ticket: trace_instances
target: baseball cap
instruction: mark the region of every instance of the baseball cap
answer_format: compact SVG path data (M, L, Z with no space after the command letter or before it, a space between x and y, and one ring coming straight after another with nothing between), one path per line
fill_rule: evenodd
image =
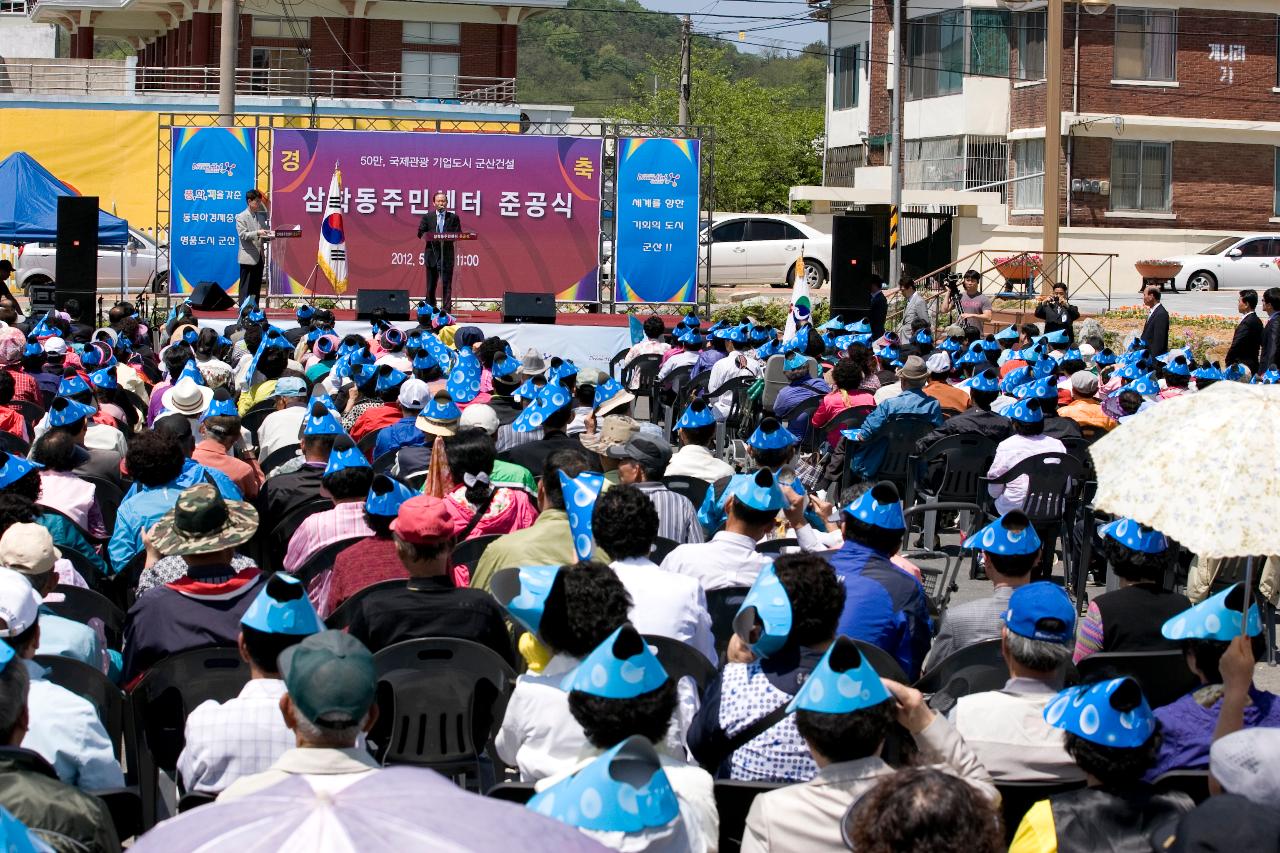
M1072 642L1074 637L1075 607L1063 589L1057 585L1045 580L1028 584L1015 590L1010 597L1008 607L1003 617L1005 626L1010 632L1029 639L1064 644Z
M0 629L0 637L9 638L19 636L37 623L41 598L24 575L13 569L0 567L0 620L4 621L6 627Z
M67 353L68 347L64 339L57 337L52 337L44 341L43 346L43 350L46 355L64 356Z
M495 435L500 426L500 420L494 409L490 405L479 403L473 403L463 410L459 422L459 430L470 428L480 428L490 435Z
M1274 810L1280 807L1280 729L1257 726L1229 734L1213 742L1210 748L1209 767L1211 773L1220 783L1226 792L1240 795L1261 806Z
M648 468L659 469L665 468L672 456L672 447L665 439L658 436L638 433L625 443L608 449L605 453L611 458L633 460Z
M397 400L399 405L405 410L420 411L423 407L427 398L430 394L430 389L427 383L417 378L409 378L401 385Z
M414 544L433 545L451 538L457 530L456 517L449 501L429 495L419 495L403 503L400 507L396 518L391 524L391 530L403 540Z
M292 703L305 718L321 728L338 729L359 724L374 702L376 677L372 654L360 641L343 631L327 630L310 636L281 653L279 660L280 671Z
M308 396L308 392L305 381L299 377L289 376L285 376L278 379L270 397L299 397Z
M36 576L45 574L53 569L56 559L61 558L61 553L55 546L49 530L37 523L15 523L8 528L0 538L0 565L6 566L25 575Z
M926 366L930 374L937 374L948 373L951 369L951 360L949 355L944 351L939 351L931 354L926 361Z

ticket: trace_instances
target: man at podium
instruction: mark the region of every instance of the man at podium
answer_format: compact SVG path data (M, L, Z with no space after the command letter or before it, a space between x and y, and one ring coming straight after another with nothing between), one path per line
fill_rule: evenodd
M447 210L447 195L443 192L436 192L433 199L435 210L423 216L420 221L417 234L420 239L427 235L425 254L427 293L427 302L440 310L451 312L451 293L455 262L455 250L454 241L432 239L432 234L451 233L455 234L461 231L461 222L456 212ZM438 281L443 281L443 304L438 305L435 299Z

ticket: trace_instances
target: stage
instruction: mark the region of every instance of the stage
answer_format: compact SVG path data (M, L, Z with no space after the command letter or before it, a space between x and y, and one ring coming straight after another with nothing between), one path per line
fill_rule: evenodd
M454 315L458 326L477 326L488 336L498 336L509 342L516 357L521 357L532 347L548 359L554 356L571 359L579 367L593 367L608 372L609 363L618 352L632 346L627 314L556 314L556 324L502 323L500 312L463 312ZM369 336L372 327L367 320L355 320L355 311L335 311L335 332L340 336L353 333ZM236 320L238 313L233 310L219 312L198 311L195 316L201 328L208 327L220 331ZM267 318L272 324L284 329L297 326L294 313L286 310L267 310ZM408 331L418 326L416 321L394 321L393 326ZM664 317L668 330L680 321L678 316Z

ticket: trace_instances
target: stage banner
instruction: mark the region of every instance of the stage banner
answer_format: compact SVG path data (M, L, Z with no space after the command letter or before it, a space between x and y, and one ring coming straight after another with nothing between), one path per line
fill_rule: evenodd
M255 130L246 128L182 127L172 128L171 148L170 293L187 295L200 281L214 281L230 293L236 293L239 284L238 245L234 219L246 206L244 194L255 185Z
M500 300L507 290L553 293L562 301L598 301L601 139L493 134L277 129L273 131L271 217L272 228L301 227L301 238L274 257L270 291L277 295L333 295L329 280L314 268L318 241L332 175L336 167L342 172L341 208L348 266L349 296L361 289L404 289L414 303L425 296L425 243L416 236L422 215L434 210L431 199L438 190L447 194L448 208L460 217L462 231L475 231L478 239L456 242L452 299Z
M615 246L615 273L619 286L615 297L618 302L687 303L696 302L699 242L699 141L694 139L628 138L619 141L617 176L617 216Z

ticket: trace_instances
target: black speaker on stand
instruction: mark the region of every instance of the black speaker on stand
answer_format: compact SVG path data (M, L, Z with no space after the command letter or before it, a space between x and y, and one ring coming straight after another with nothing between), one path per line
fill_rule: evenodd
M357 319L371 319L375 311L381 308L385 311L385 320L409 320L409 293L408 289L388 290L378 290L366 289L357 291Z
M833 217L831 285L831 315L840 315L848 320L861 318L869 311L872 291L872 274L886 277L889 263L887 242L888 228L888 210L880 211L873 207L867 215L840 215Z
M504 293L502 322L507 323L527 323L554 324L556 319L555 294L539 292L509 292Z
M70 314L74 320L92 325L95 318L95 298L97 289L99 197L77 196L59 196L57 202L57 230L55 272L55 301L57 308Z

